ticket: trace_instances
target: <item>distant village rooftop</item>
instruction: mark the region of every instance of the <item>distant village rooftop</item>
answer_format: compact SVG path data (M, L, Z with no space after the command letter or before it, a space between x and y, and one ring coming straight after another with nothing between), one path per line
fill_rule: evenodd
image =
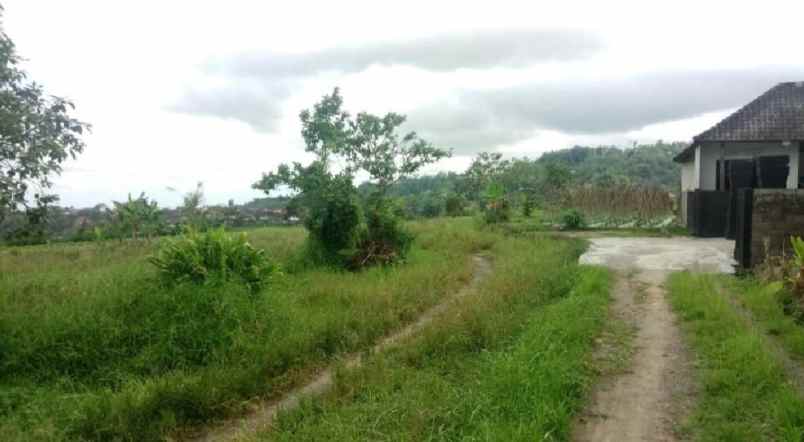
M713 127L693 138L693 142L690 146L674 158L676 162L687 162L693 159L695 148L703 143L720 142L783 142L804 141L804 81L780 83L717 124Z

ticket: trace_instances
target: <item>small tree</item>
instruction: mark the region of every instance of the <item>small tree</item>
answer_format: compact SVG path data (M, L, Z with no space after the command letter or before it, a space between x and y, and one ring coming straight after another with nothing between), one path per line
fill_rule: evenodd
M466 195L470 200L482 202L483 196L482 194L492 182L499 181L499 177L510 167L510 162L502 159L502 153L495 153L481 152L473 161L464 176L464 181L461 187Z
M192 227L198 230L205 230L207 226L206 214L204 205L204 197L203 182L198 182L195 189L187 193L183 197L183 204L179 209L183 223Z
M416 172L424 166L451 154L421 139L413 131L401 137L396 132L405 120L405 116L389 113L382 117L360 112L355 118L342 109L343 101L337 88L331 94L326 96L310 110L303 111L300 116L306 151L316 155L316 160L306 168L297 162L291 166L282 164L275 172L265 175L253 186L267 193L284 186L297 193L296 198L305 209L305 223L314 242L318 242L328 256L362 253L365 259L358 260L361 266L388 260L378 258L376 251L394 250L393 258L402 257L409 243L408 236L399 231L399 223L383 217L394 217L387 195L388 188L400 179ZM367 173L377 188L368 199L369 223L363 224L364 217L358 202L357 190L353 184L353 176L360 171ZM333 163L341 165L343 170L333 173ZM354 264L356 260L350 259L348 263Z
M486 188L483 195L484 201L484 218L486 222L490 224L509 221L510 219L510 204L506 196L506 192L504 186L496 182L491 182Z
M114 207L113 212L115 221L122 233L126 232L130 232L132 239L136 239L142 236L150 237L158 232L160 226L161 214L156 201L150 201L143 191L138 198L133 199L129 193L128 200L124 202L113 201Z
M18 67L21 59L16 53L15 46L11 39L0 29L0 222L10 213L25 211L28 218L31 212L30 206L32 201L38 209L33 217L38 218L47 212L47 205L55 201L56 197L45 192L51 187L50 175L61 173L61 164L69 157L74 157L83 151L84 145L81 136L89 126L68 115L74 106L71 102L63 98L48 95L41 86L28 80L26 73ZM36 226L42 225L37 220Z

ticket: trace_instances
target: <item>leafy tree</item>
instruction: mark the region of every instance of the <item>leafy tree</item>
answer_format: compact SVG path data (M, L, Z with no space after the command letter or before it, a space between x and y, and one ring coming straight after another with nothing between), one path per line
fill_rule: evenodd
M447 215L453 217L459 216L463 215L466 206L466 202L465 198L461 195L452 193L448 196L445 201L445 210Z
M161 219L161 214L156 201L150 201L143 191L138 198L133 199L129 193L128 200L124 202L113 201L114 206L113 211L115 221L121 233L130 232L132 239L136 239L143 235L150 236L158 233Z
M510 162L502 159L502 153L497 153L481 152L473 161L465 174L465 182L463 186L464 191L467 198L474 201L480 201L482 198L482 193L491 183L499 178L510 166Z
M487 223L491 224L501 222L505 222L510 220L510 203L507 197L505 188L499 182L491 182L485 189L483 196L485 202L484 207L484 218Z
M406 121L404 116L392 113L379 117L363 112L353 117L343 109L343 100L337 87L330 95L326 95L309 110L301 111L300 118L307 152L312 153L316 158L310 165L304 166L299 163L280 165L276 171L263 176L253 187L269 193L283 186L295 192L296 198L305 210L305 225L311 233L311 238L332 262L333 257L347 255L363 257L358 259L347 259L348 265L365 265L402 258L409 244L409 235L402 232L398 222L385 217L394 217L393 206L387 196L389 187L428 164L448 156L449 152L435 147L411 132L401 137L397 134L398 127ZM364 214L359 204L357 190L353 184L354 174L365 172L374 185L368 204L368 224L364 223ZM342 167L335 173L333 163Z
M183 223L199 230L203 230L207 227L206 216L204 205L204 197L203 182L198 182L195 189L187 193L183 197L183 202L179 209Z
M69 157L74 157L83 151L84 143L80 137L89 126L70 116L73 104L66 99L48 95L40 85L29 80L26 72L19 68L20 58L11 39L0 29L0 222L9 214L30 208L31 201L39 208L34 216L39 224L40 215L48 213L46 207L58 198L46 192L51 186L50 176L61 172L61 164Z
M353 172L364 170L376 184L378 192L385 195L390 187L401 179L417 172L424 166L450 156L450 152L436 147L430 143L419 138L415 132L409 132L400 138L396 131L406 120L405 116L393 113L380 117L363 112L358 114L356 118L349 123L348 149L344 152L348 162L348 168Z

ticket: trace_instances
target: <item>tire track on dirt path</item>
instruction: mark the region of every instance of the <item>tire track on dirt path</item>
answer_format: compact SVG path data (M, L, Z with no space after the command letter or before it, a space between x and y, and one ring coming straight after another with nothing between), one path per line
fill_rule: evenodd
M688 400L694 393L691 360L684 346L681 334L669 305L665 299L665 292L659 285L667 272L642 272L633 277L619 271L613 293L612 316L624 321L637 330L633 339L634 352L627 372L602 379L592 392L589 406L576 420L573 437L577 441L606 441L619 442L642 441L675 441L677 423L689 407Z
M691 411L695 397L694 366L662 284L672 271L726 272L731 270L730 242L685 238L590 238L591 247L581 258L581 263L603 265L616 271L617 282L612 292L611 316L632 326L636 331L633 338L633 352L627 371L614 374L604 374L591 392L588 405L575 419L572 435L573 440L624 442L647 441L674 441L679 439L678 425ZM596 351L607 351L604 344Z
M234 441L262 430L269 429L278 413L298 407L302 400L324 394L333 387L334 373L339 364L333 364L319 372L307 383L290 391L278 399L260 403L255 410L246 415L224 421L211 428L206 429L185 439L191 441ZM452 296L426 311L414 322L383 338L369 349L371 353L383 351L400 343L433 322L437 316L443 313L455 302L473 291L492 271L490 259L480 255L472 256L474 264L474 271L472 279L467 285ZM363 360L363 352L356 352L343 356L340 360L343 366L349 369L359 367Z

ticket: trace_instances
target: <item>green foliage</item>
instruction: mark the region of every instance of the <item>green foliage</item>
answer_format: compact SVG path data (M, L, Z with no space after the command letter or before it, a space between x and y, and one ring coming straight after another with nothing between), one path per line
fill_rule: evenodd
M521 209L522 209L522 215L526 218L530 217L534 208L534 202L532 197L527 193L523 198Z
M182 223L197 230L204 230L209 227L208 222L204 208L204 196L203 183L198 181L196 188L183 196L183 202L179 209L181 216Z
M481 201L484 196L482 192L487 191L488 187L494 182L499 180L500 176L510 167L510 162L506 160L502 160L502 154L498 153L480 152L464 174L464 181L461 186L462 190L468 199L475 201Z
M413 242L413 235L402 226L401 219L393 213L393 205L387 200L379 198L370 202L366 214L366 227L359 240L355 251L350 258L348 266L353 269L360 269L368 266L393 264L405 260Z
M460 216L464 215L467 202L465 198L461 195L457 194L450 194L445 201L445 211L447 215L453 217Z
M586 221L583 213L578 210L573 208L566 211L561 215L561 225L562 229L567 230L576 230L584 228L586 225Z
M142 236L150 237L158 233L161 227L161 213L159 210L157 202L150 200L143 191L138 198L133 199L129 193L127 201L121 202L114 201L113 217L115 221L115 225L121 234L130 233L132 239L136 239Z
M689 341L697 354L701 373L701 396L688 429L695 440L738 440L742 441L773 440L800 441L804 435L804 402L797 393L767 338L755 327L750 325L743 313L736 310L719 289L721 285L716 275L701 274L697 275L686 272L671 274L668 283L672 305L682 320Z
M490 182L487 186L483 195L484 207L484 219L486 223L491 224L510 221L511 211L509 200L506 196L505 188L500 183L494 182Z
M71 117L69 113L74 105L66 99L47 94L39 84L28 80L27 73L18 67L22 59L16 52L14 42L0 29L0 223L7 215L28 207L31 199L40 207L53 202L57 197L43 193L51 186L50 176L61 172L61 164L69 157L74 157L83 151L84 143L80 137L89 126Z
M295 192L295 198L305 210L305 225L311 233L308 249L316 260L323 258L326 262L344 264L354 267L356 263L385 263L389 257L402 258L406 250L388 251L386 247L405 246L401 235L387 236L389 228L399 223L389 219L395 216L386 200L388 188L402 178L416 172L425 165L449 156L449 152L435 147L412 132L400 137L395 133L405 120L404 116L392 113L380 117L361 112L354 118L342 109L343 101L337 87L331 95L327 95L311 109L301 112L302 134L306 144L306 151L315 154L316 160L306 167L297 162L292 167L283 164L274 172L263 174L262 179L253 187L269 193L283 186ZM373 182L372 204L373 219L365 226L357 198L357 190L352 183L353 175L361 171L367 173ZM331 162L337 162L345 167L337 175L331 171ZM378 253L385 258L377 260Z
M569 440L573 417L582 405L585 391L596 373L592 355L595 340L606 322L610 274L605 269L577 267L578 243L569 241L509 239L494 244L494 273L425 330L397 348L366 357L363 367L340 372L330 393L305 403L301 407L280 416L274 428L254 439L284 441L309 440L346 441L371 439L380 433L385 440L497 440L504 441Z
M263 251L255 248L248 242L244 233L237 235L229 235L221 228L200 233L191 227L180 237L165 239L157 253L148 260L158 269L163 280L170 285L186 282L198 284L218 284L230 281L242 282L253 292L259 291L270 278L278 273L278 268L265 257Z
M496 233L475 231L468 220L433 220L410 225L418 239L404 266L370 268L356 274L327 268L305 269L287 275L264 288L265 296L254 296L244 284L233 282L220 285L185 283L166 286L156 279L157 270L144 259L153 252L154 245L139 241L108 242L103 249L92 243L56 244L0 250L0 343L0 432L5 440L124 440L153 441L169 439L185 428L209 423L219 418L242 414L255 397L276 397L304 381L315 367L321 367L346 354L365 349L389 332L400 328L465 285L472 275L471 254L488 248L501 237ZM303 228L274 227L249 231L249 241L285 267L307 237Z

